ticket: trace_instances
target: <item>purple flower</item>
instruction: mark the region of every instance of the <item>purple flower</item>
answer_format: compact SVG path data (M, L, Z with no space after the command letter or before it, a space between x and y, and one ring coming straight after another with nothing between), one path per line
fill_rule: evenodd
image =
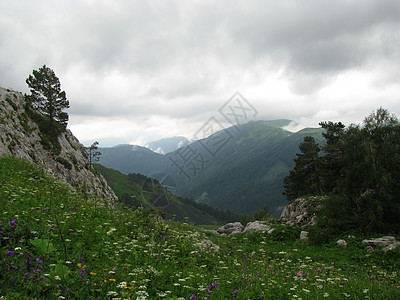
M14 256L15 254L15 252L13 251L7 251L6 254L8 256Z
M193 294L192 294L189 299L192 300L194 300L198 298Z
M56 229L52 227L49 229L54 232L55 230L56 232Z
M271 269L275 268L271 265L269 265L269 268Z
M297 277L303 277L303 271L300 271L297 273Z
M43 262L44 261L40 260L40 257L36 257L36 261L38 264L42 264Z
M376 275L371 275L371 279L376 279Z
M217 287L218 285L215 281L214 283L209 285L208 287L207 285L207 290L211 291Z
M205 294L206 299L207 298L208 298L212 297L208 294Z

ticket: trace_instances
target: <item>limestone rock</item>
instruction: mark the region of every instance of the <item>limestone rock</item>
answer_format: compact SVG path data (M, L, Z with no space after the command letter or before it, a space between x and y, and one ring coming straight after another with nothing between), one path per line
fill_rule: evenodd
M301 231L300 234L300 240L308 240L309 236L308 238L309 232L305 231Z
M339 240L335 243L339 246L343 247L347 247L347 242L345 240L341 239Z
M6 156L13 155L17 157L22 158L41 167L48 173L76 190L81 191L85 188L88 193L104 199L108 205L112 206L117 198L102 176L94 173L89 166L85 153L84 145L80 144L76 137L68 130L60 134L58 141L60 145L61 151L57 154L49 150L43 135L38 126L30 117L26 109L26 103L22 93L2 88L0 88L0 156Z
M321 205L318 197L312 197L308 198L298 198L293 202L286 206L281 215L280 218L281 223L285 225L297 226L302 228L306 228L315 225L316 223L315 211L319 210L321 207Z
M385 251L390 251L398 247L400 247L400 242L398 241L396 241L395 237L391 236L385 236L383 237L370 239L366 239L362 241L363 244L367 244L372 247L378 247L384 248Z
M220 234L231 235L235 235L240 234L243 230L244 226L239 222L236 222L232 223L228 223L218 229L217 228L217 233Z
M272 228L264 222L260 221L255 221L253 222L248 222L246 226L242 232L243 233L261 232L263 233L270 230Z

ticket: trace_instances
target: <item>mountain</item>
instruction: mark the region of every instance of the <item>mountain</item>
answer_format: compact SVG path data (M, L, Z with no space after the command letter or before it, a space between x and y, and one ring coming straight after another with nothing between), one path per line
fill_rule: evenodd
M188 139L184 137L169 137L171 138L166 138L151 142L148 144L148 148L153 151L157 153L164 154L174 151L178 149L184 145L188 144Z
M15 156L26 160L40 167L45 171L76 190L91 194L95 194L100 197L108 200L112 206L117 197L100 174L95 174L88 162L84 147L69 130L65 130L58 135L50 134L47 127L48 122L46 116L28 107L22 93L8 89L0 88L0 156Z
M94 164L95 169L103 175L118 197L121 203L131 207L142 207L148 210L152 209L162 212L167 219L174 219L178 221L183 221L188 220L195 224L221 224L233 221L238 219L238 215L221 211L210 207L204 204L200 204L188 199L183 199L175 196L167 190L156 180L140 174L135 174L131 173L127 175L115 170L107 168L99 164Z
M157 178L162 183L167 186L179 196L192 198L201 203L205 203L213 207L229 210L239 213L251 213L266 206L274 217L278 217L287 203L283 194L283 179L293 166L293 159L299 151L298 147L306 135L312 135L318 142L322 142L322 129L307 128L295 133L282 129L292 122L289 120L282 119L270 121L252 121L245 124L230 127L215 133L205 139L193 142L165 155L155 153L137 146L129 146L101 149L105 154L100 160L101 164L125 173L140 173Z
M253 121L243 125L228 128L211 136L204 140L197 141L187 146L166 155L172 162L177 161L164 171L174 178L178 187L178 194L186 197L190 197L196 200L221 209L229 209L238 213L251 213L266 206L274 217L278 217L288 202L282 194L283 190L283 179L293 166L293 159L298 151L298 146L306 135L314 136L318 142L322 140L321 129L304 129L295 133L290 132L282 128L290 123L290 120L276 120L274 121ZM188 153L193 153L192 159L188 160Z
M156 153L145 147L129 145L119 145L111 148L99 148L99 151L102 153L99 160L99 163L109 168L112 168L125 174L134 173L140 173L149 176L164 170L168 167L168 161L163 155Z

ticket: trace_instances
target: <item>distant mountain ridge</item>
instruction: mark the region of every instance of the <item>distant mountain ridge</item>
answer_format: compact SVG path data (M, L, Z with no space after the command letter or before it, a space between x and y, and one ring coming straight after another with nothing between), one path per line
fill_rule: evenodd
M159 140L148 143L148 148L153 151L160 154L165 154L171 152L172 152L189 143L189 140L184 137L178 136L176 137L164 138Z
M215 133L205 139L192 142L172 152L162 155L138 146L134 148L126 145L113 148L103 148L99 150L104 153L99 160L101 164L125 173L141 173L148 176L155 174L166 174L173 178L179 196L189 197L217 208L229 210L239 213L251 213L266 206L274 217L278 217L287 203L283 194L283 179L293 166L293 159L298 151L298 147L306 135L311 135L318 141L322 141L322 129L307 128L294 133L283 128L293 121L284 119L268 121L251 121L245 124L230 127Z

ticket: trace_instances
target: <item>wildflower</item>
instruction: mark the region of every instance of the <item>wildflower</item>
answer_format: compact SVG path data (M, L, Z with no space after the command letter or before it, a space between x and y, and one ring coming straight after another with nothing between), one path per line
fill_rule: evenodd
M299 278L303 277L303 271L299 271L297 274L297 277L301 277Z
M207 298L208 298L212 297L208 294L205 294L206 299Z
M15 254L15 252L13 251L7 251L6 254L8 256L14 256Z
M90 275L94 276L98 274L94 272L90 272Z
M110 278L109 281L111 282L115 282L117 280L113 278Z
M376 279L376 275L371 275L371 279Z
M192 294L189 299L192 300L194 300L198 298L193 294Z
M38 264L42 264L43 263L42 259L41 261L39 256L38 258L37 256L36 261Z

